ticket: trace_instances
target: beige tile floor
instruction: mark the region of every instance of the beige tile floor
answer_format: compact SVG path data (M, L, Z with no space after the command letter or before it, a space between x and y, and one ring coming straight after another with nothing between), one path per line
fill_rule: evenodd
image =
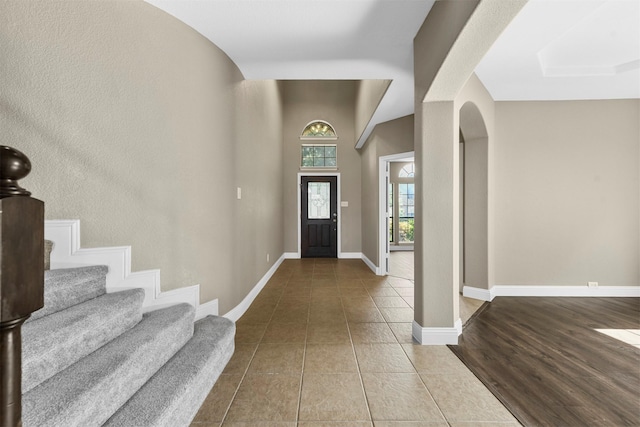
M194 419L193 427L303 426L308 427L339 426L411 427L422 426L519 426L518 422L446 346L419 346L411 338L413 283L408 279L375 276L360 260L304 259L284 262L237 324L236 347L234 355Z

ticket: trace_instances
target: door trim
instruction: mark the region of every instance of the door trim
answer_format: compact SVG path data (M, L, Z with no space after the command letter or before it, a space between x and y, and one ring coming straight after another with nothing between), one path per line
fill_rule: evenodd
M378 265L376 269L376 274L383 276L388 275L389 255L390 250L389 246L387 228L387 185L386 178L388 173L389 163L396 160L401 160L406 158L415 156L415 151L407 152L379 157L378 180L379 178L378 193L379 198L378 227Z
M338 207L337 205L338 222L339 226L337 232L337 258L342 258L341 243L341 228L342 223L341 218L341 186L340 173L312 172L299 172L297 175L297 250L297 257L301 259L301 193L300 189L302 184L301 177L304 176L326 176L337 177L337 199Z

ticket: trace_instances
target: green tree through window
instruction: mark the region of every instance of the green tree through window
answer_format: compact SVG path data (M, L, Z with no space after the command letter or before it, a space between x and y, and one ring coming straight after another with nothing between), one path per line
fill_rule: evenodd
M402 243L414 242L414 230L415 202L414 183L398 183L398 204L399 220L398 222L399 240Z

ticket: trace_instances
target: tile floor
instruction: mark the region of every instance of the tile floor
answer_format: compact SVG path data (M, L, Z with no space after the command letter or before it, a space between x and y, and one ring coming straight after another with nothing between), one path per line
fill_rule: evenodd
M237 324L236 347L234 355L193 421L193 427L303 426L308 427L337 426L369 427L464 426L519 426L518 422L446 346L421 346L413 342L411 335L413 283L408 279L375 276L360 260L304 259L285 261L280 267Z

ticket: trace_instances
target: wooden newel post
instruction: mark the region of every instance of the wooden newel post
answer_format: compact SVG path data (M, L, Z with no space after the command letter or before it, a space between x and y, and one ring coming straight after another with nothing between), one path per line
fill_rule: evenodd
M30 161L24 154L10 147L0 145L0 346L0 427L12 427L21 426L21 376L22 372L21 341L21 326L33 312L44 306L44 202L30 197L31 193L18 185L17 180L24 178L31 170Z

